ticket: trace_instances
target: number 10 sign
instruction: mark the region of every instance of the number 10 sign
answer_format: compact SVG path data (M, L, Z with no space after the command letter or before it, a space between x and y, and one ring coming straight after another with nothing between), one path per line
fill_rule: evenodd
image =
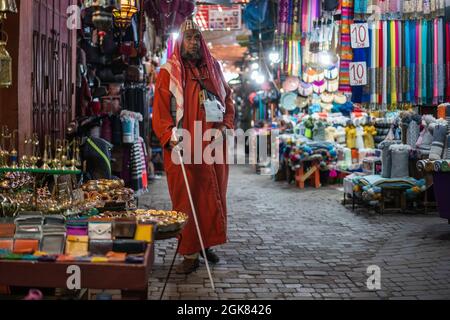
M369 37L368 24L366 23L358 23L356 24L352 24L351 27L351 45L353 49L366 48L370 47L369 41Z
M367 85L367 67L366 62L352 62L349 67L350 69L350 85L353 86L362 86Z

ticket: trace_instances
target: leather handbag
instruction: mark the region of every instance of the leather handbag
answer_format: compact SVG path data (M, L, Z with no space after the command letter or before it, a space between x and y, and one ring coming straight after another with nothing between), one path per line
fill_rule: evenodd
M153 223L149 223L139 222L137 225L135 237L134 239L138 241L144 241L148 243L152 243L154 239L154 235L156 227L157 226Z
M67 236L65 252L66 255L77 256L84 256L88 255L88 247L89 237L87 236L76 236L70 235L68 236Z
M134 239L136 231L137 223L136 224L136 219L132 218L118 218L114 220L113 234L113 238L116 239Z
M90 240L89 243L89 250L90 254L95 255L100 255L105 256L109 251L110 253L113 249L113 241L111 240Z
M14 236L16 227L15 224L9 223L7 224L0 224L0 238L13 238Z
M31 254L39 250L39 240L35 239L16 239L14 242L13 253L16 254Z
M14 247L14 240L12 239L0 239L0 250L6 250L12 252Z
M129 65L126 71L126 80L132 82L142 82L144 79L144 70L142 66L143 65Z
M43 227L43 231L42 238L40 244L40 251L45 252L49 254L60 254L64 253L64 249L66 240L66 230L64 226L56 226L48 225Z
M112 240L112 221L90 221L89 224L89 236L90 240Z
M131 254L137 254L144 253L146 250L147 246L147 242L143 241L131 240L114 240L113 245L113 250L114 252Z

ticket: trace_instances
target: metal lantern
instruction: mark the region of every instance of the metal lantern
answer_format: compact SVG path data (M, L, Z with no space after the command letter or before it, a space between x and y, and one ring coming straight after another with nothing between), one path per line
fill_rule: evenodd
M90 0L86 2L86 8L92 8L94 11L92 17L92 22L94 26L97 30L107 32L112 28L113 18L112 11L118 8L118 0Z
M118 7L118 0L87 0L84 6L88 9L93 10L92 17L92 24L99 32L100 39L100 43L102 43L106 32L112 28L113 24L113 18L112 11Z
M122 29L126 29L127 28L131 25L131 21L133 17L138 11L137 5L137 1L135 0L120 0L120 7L119 9L115 9L113 10L114 20L116 26Z
M93 14L92 18L92 22L96 29L100 31L104 31L104 32L108 31L112 28L113 18L112 13L101 9L97 9Z
M18 12L16 2L15 0L0 0L0 21L6 19L6 15L9 13L16 13Z
M6 32L2 31L1 30L2 35L6 35L6 40L0 39L0 88L9 88L12 84L12 59L6 48L7 42L8 42L8 38Z

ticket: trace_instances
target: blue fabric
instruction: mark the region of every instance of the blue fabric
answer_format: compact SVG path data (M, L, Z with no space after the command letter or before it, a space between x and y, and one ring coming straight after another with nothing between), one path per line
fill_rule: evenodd
M354 13L357 14L365 14L367 11L368 4L368 0L354 0Z
M367 76L368 85L364 86L352 86L352 102L359 103L370 102L370 89L370 78L368 74ZM353 49L353 62L366 62L367 70L368 72L370 68L371 54L371 50L370 46L367 48ZM371 43L371 39L372 35L371 29L369 29L369 43ZM359 22L354 22L357 23Z
M274 27L273 18L270 13L269 6L269 0L253 0L244 8L243 17L244 21L248 28L253 31L257 30L270 29Z
M416 103L415 91L416 85L416 52L415 54L417 44L416 43L416 22L414 21L408 21L409 23L409 40L411 53L410 60L409 84L409 90L410 100L412 103Z
M410 70L411 50L410 46L409 25L409 21L405 21L404 28L405 32L404 33L405 40L404 38L405 48L405 64L406 70ZM406 101L411 101L410 91L408 86L406 91L405 94ZM409 83L409 77L408 79L408 85Z

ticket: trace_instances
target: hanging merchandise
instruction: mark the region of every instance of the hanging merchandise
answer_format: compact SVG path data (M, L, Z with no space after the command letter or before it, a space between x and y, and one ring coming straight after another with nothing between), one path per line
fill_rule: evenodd
M1 31L2 36L5 36L5 40L0 40L0 88L9 88L12 84L12 59L9 53L6 48L8 41L8 36L5 31Z
M301 38L300 22L301 10L301 0L283 0L280 2L279 17L278 15L279 22L278 26L281 32L279 38L278 37L279 46L282 50L281 54L283 63L281 65L282 72L287 75L300 77L302 70L302 61Z
M339 90L345 92L351 92L350 81L350 76L349 65L353 58L352 50L351 45L350 26L353 20L353 0L343 0L342 5L341 34L341 39L340 43L341 47L340 54L341 61L340 62L340 81Z

